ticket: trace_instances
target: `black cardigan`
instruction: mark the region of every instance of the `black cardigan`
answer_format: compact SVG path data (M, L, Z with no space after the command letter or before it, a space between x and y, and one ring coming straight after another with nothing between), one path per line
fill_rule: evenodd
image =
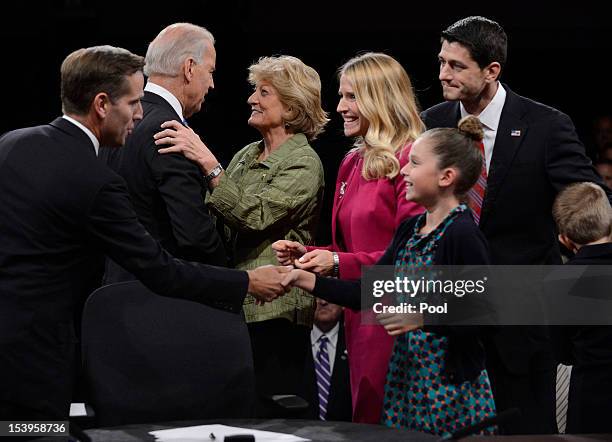
M434 265L485 265L490 264L488 245L484 236L473 220L469 210L462 213L448 226L437 247L434 258ZM486 327L460 326L429 326L425 330L444 335L448 338L448 349L446 356L445 372L452 383L459 383L476 378L484 367L484 350L478 334L492 330ZM317 276L313 295L333 303L357 310L361 310L361 282L335 279ZM418 216L404 220L398 228L391 243L376 265L394 265L396 257L413 232Z

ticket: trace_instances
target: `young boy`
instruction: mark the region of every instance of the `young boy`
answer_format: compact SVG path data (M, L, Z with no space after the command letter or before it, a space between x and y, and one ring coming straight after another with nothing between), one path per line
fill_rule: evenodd
M566 328L563 334L566 338L561 345L567 349L561 363L574 365L571 373L566 433L612 433L612 354L612 326L578 326ZM557 197L553 206L553 215L559 231L559 241L576 254L566 263L572 265L588 265L595 264L612 265L612 209L605 192L597 185L585 182L572 184L563 190Z

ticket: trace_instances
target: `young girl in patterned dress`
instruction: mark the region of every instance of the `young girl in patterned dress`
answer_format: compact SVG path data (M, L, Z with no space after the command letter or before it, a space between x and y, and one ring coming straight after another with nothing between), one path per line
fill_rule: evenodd
M413 316L398 314L381 314L377 318L390 334L397 336L388 370L382 421L386 426L446 435L495 414L494 401L488 376L484 366L484 353L478 336L469 329L450 326L429 331L421 325L415 325ZM403 222L396 232L391 244L377 264L416 268L432 265L476 265L489 263L487 242L473 219L470 209L461 202L479 178L484 163L480 147L483 136L482 128L477 118L469 116L459 122L459 129L434 129L426 132L415 141L411 150L409 162L401 171L406 183L406 198L425 206L426 212ZM298 286L327 301L357 309L360 305L360 283L356 281L343 281L318 276L299 270L292 270L284 283ZM490 434L492 430L485 430L482 434Z

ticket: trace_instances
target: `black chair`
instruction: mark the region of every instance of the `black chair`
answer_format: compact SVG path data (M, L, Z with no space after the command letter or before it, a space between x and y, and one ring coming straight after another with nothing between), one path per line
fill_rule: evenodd
M252 418L255 395L252 354L248 331L242 315L225 312L194 302L158 296L136 281L105 285L91 294L84 308L82 324L82 350L83 364L98 425L107 426L137 423L210 418Z

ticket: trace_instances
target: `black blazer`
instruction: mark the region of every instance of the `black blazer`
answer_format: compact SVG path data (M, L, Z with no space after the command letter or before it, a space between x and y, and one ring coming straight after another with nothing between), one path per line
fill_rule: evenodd
M248 285L248 275L244 272L176 260L154 240L137 220L122 178L98 161L91 141L83 131L65 119L59 118L50 124L12 131L0 137L0 310L0 418L66 419L68 412L71 391L70 376L74 346L74 317L83 300L100 282L103 255L107 255L135 275L149 288L159 294L192 300L239 313ZM30 411L17 413L18 406Z
M343 320L340 320L334 365L331 382L331 388L328 401L326 420L331 421L345 421L350 422L352 419L352 412L349 365L348 356L346 350L344 326ZM300 394L309 404L308 410L305 419L318 419L319 411L318 390L312 352L312 345L309 337L309 344L306 349L306 356L302 386L302 390Z
M156 240L174 256L193 261L216 265L227 265L224 247L211 216L205 204L205 197L207 189L203 175L198 166L180 154L158 154L159 147L154 144L154 134L160 131L162 123L169 120L181 121L176 112L166 100L156 94L145 91L142 101L143 111L143 119L136 124L133 132L122 149L120 165L118 172L125 180L136 212L140 221Z
M612 195L594 169L575 131L574 125L568 116L555 109L515 94L504 84L507 94L498 129L488 176L487 189L483 203L480 226L489 243L492 263L496 265L562 264L554 221L552 217L552 205L558 192L570 183L588 181L596 183L605 189L612 200ZM553 364L547 330L539 328L511 327L502 329L495 339L494 345L507 369L515 373L526 373L535 354L539 353L541 357L537 357L541 368L549 368ZM460 102L444 102L424 111L421 115L428 129L440 127L456 127L460 117Z
M573 365L571 374L566 433L612 433L612 422L609 418L612 414L612 326L578 326L574 327L555 327L563 331L561 344L565 349L563 363ZM612 265L612 243L606 243L582 247L567 264L573 265Z
M472 380L479 375L485 366L484 350L481 341L481 335L488 335L492 330L487 327L463 326L426 326L425 330L445 335L448 339L448 349L446 356L445 372L451 382L459 384L467 380ZM435 265L486 265L490 263L487 243L485 238L474 222L470 210L460 214L448 228L439 243L433 260ZM312 294L333 303L357 310L361 310L361 281L349 281L317 276L315 286ZM403 248L413 232L418 216L405 219L397 229L391 243L376 265L393 265L398 252Z

